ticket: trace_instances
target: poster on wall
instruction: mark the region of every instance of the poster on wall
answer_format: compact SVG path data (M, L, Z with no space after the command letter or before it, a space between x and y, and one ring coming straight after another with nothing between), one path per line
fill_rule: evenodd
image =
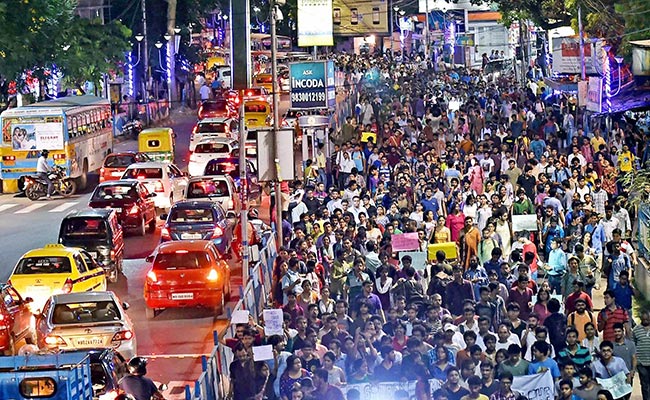
M578 36L553 38L552 43L553 64L552 67L554 73L577 74L581 73L580 42ZM598 74L602 73L604 55L603 44L603 40L593 40L585 38L584 43L584 59L586 74Z
M334 16L332 10L332 0L298 0L297 6L298 10L298 46L302 47L319 46L333 46L333 22Z
M11 141L13 150L41 150L45 149L52 150L58 150L63 149L64 145L63 130L61 123L56 122L54 123L38 123L12 124L11 129Z

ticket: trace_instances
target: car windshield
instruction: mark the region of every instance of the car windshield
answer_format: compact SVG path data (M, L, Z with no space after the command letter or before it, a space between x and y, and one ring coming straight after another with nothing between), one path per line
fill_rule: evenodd
M126 155L111 155L106 158L104 163L104 167L111 168L125 168L137 161L136 160L136 156L132 154L128 154Z
M100 218L92 218L69 218L63 220L61 230L62 238L67 239L103 239L107 237L107 230L106 221Z
M92 201L122 200L136 199L137 195L136 190L132 185L107 185L98 187L93 194Z
M71 264L68 257L27 257L20 260L15 270L14 274L27 274L25 275L34 274L48 274L71 273Z
M207 179L205 180L189 182L187 193L187 199L198 198L203 198L211 196L230 196L230 191L227 182L223 180L217 180Z
M204 175L222 175L227 174L232 176L233 174L238 176L238 162L233 161L233 162L228 161L224 162L209 162L205 168Z
M222 123L199 123L197 129L197 133L213 133L211 132L220 133L227 133L226 124Z
M272 75L261 75L256 77L256 81L260 83L272 83Z
M125 179L161 179L163 176L163 172L161 168L134 168L130 169L127 169L123 177Z
M266 105L262 104L246 104L245 107L245 113L268 113L268 110Z
M118 307L113 300L105 301L77 303L56 304L52 316L52 323L57 325L87 323L113 321L121 321L121 314Z
M195 149L195 153L228 153L230 150L228 145L224 143L203 143L197 145Z
M211 209L207 208L202 208L184 209L176 208L172 210L169 218L171 223L181 223L204 222L213 222L214 218Z
M153 265L153 270L169 270L192 269L198 269L207 268L211 265L207 253L194 251L192 252L180 250L173 253L165 253L157 255Z
M220 101L222 100L218 101L206 102L202 105L203 110L206 111L213 111L226 110L227 108L227 102L225 101Z

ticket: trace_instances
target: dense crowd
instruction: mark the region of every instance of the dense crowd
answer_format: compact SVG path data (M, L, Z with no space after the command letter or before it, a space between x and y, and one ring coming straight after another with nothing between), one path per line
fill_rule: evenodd
M632 299L636 291L630 281L638 259L632 243L633 223L622 178L646 163L649 138L625 121L616 121L608 128L592 125L569 95L553 93L531 68L524 86L507 79L488 82L480 72L451 68L443 63L428 64L418 59L398 62L387 56L337 55L337 66L350 74L360 90L358 105L339 130L331 132L331 153L321 142L313 160L307 161L303 180L283 184L282 227L284 239L273 268L273 302L284 311L284 335L264 336L263 328L253 323L236 325L236 337L228 341L236 356L229 369L234 399L355 399L360 393L351 384L362 383L415 381L416 400L514 400L523 396L510 388L515 377L549 371L556 383L556 399L612 400L612 395L598 384L596 378L610 378L623 371L629 383L640 380L644 400L650 399L650 311L641 309L633 320ZM394 235L417 233L417 251L428 253L429 245L437 245L427 261L392 250ZM272 344L274 360L253 363L252 346ZM602 293L605 308L594 311L593 296ZM519 223L525 215L537 216L524 230Z

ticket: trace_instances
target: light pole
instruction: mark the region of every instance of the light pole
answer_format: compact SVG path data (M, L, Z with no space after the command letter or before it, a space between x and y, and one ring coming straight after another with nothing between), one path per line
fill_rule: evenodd
M277 7L281 5L285 4L285 0L270 0L271 14L270 28L271 40L271 59L272 87L273 125L273 147L272 151L274 156L276 167L275 198L276 224L276 230L277 246L283 246L282 218L282 207L281 184L279 157L280 152L278 148L278 141L277 137L279 128L279 106L277 64L277 43L276 22L279 17Z
M394 12L390 20L390 42L391 58L394 57L394 42L393 38L394 30L394 22L395 14L399 12L399 7L394 5L393 10Z

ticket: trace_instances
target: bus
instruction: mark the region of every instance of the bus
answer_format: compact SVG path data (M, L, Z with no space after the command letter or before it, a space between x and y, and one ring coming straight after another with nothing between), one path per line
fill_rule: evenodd
M6 110L0 114L0 125L2 129L2 142L0 146L1 160L1 176L4 193L16 193L23 189L20 185L23 175L35 174L37 161L42 149L48 149L55 164L64 166L69 177L76 179L78 190L86 188L88 173L100 168L105 157L111 152L113 145L113 136L110 104L107 99L87 95L66 97Z

